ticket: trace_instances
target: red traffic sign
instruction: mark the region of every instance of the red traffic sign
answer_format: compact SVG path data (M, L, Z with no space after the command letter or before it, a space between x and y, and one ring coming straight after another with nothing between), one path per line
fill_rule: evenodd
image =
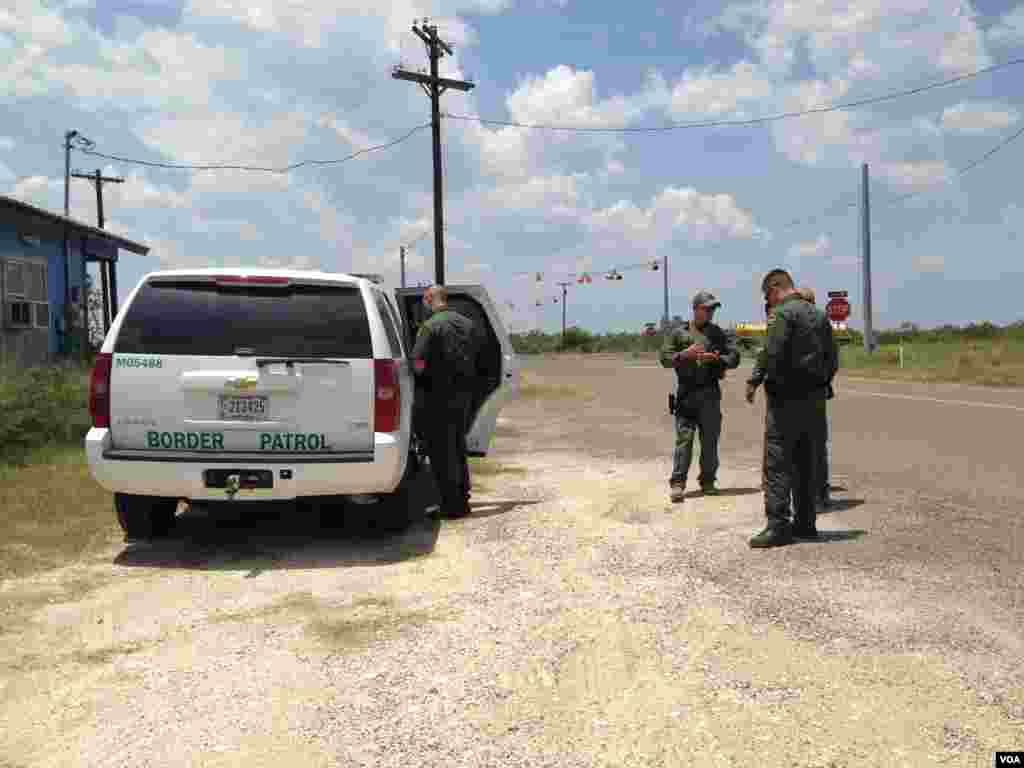
M836 297L829 300L826 306L826 313L829 319L835 322L842 322L848 319L850 312L850 305L846 298L840 297Z

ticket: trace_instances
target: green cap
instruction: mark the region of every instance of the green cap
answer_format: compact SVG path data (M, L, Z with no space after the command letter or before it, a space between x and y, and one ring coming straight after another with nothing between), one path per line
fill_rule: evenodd
M709 291L701 290L694 295L692 303L694 307L701 306L711 309L717 308L721 306L721 302L717 300L716 296Z

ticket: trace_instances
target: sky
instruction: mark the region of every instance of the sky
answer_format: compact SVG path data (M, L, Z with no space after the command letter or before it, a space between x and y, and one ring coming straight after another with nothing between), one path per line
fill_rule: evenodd
M168 268L247 265L380 273L391 288L399 285L399 247L408 244L407 279L413 285L434 280L431 130L344 163L307 165L286 173L155 168L133 162L272 166L342 157L398 139L430 121L429 100L419 86L391 78L393 67L426 68L426 47L411 31L412 22L427 16L455 52L441 60L441 74L475 82L471 92L442 95L446 283L483 283L499 305L511 331L557 331L562 322L559 281L568 281L566 321L595 332L635 331L663 316L663 276L649 262L668 261L670 314L688 315L690 298L701 288L717 293L723 325L761 319L760 278L779 266L819 292L849 291L852 327L862 327L861 166L870 166L872 280L875 327L1021 321L1024 139L1012 141L965 174L960 171L1024 128L1024 66L1008 67L943 87L866 106L755 124L639 132L550 130L551 126L610 129L656 127L710 120L739 121L864 99L949 79L1024 56L1024 3L941 0L790 0L786 2L553 0L221 0L6 0L0 10L0 192L55 211L63 210L63 133L74 128L117 161L73 151L72 169L126 178L103 188L107 229L151 246L146 258L122 252L118 281L123 295L150 271ZM71 215L90 224L96 221L95 191L87 180L71 180ZM503 126L466 118L513 122L532 127ZM610 269L620 269L621 281L604 279Z

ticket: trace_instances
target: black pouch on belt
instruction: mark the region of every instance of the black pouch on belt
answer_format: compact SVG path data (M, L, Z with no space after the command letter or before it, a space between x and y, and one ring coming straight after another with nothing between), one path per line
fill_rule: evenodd
M670 415L674 415L676 407L676 397L674 393L670 392L668 395L668 411Z

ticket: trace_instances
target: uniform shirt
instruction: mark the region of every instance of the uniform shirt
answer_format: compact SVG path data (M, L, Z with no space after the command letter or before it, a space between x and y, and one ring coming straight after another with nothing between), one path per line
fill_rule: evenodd
M823 312L798 296L792 294L775 307L769 319L766 345L759 355L749 382L755 386L763 382L768 394L781 399L819 396L826 397L838 367L838 349L833 336L831 324ZM820 375L813 373L813 369L820 369Z
M739 367L739 353L734 341L717 325L709 322L699 331L692 322L688 330L678 330L673 332L666 338L659 355L660 364L666 368L676 368L680 392L687 392L710 388L719 388L718 382L724 375L724 370ZM681 352L693 344L703 344L706 352L718 352L721 356L718 362L704 362L685 360L677 367L672 359L676 352Z
M476 373L478 338L473 323L463 315L450 309L442 309L431 316L420 326L412 353L416 374L428 392L441 393L448 389L457 387L465 389Z

